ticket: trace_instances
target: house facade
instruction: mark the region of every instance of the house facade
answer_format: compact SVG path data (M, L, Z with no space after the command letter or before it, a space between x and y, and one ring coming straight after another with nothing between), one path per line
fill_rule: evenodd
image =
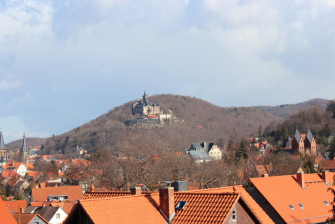
M309 128L307 134L300 134L300 133L297 129L296 131L294 136L293 136L291 144L292 148L292 154L299 155L297 154L306 155L316 155L316 142L314 137Z

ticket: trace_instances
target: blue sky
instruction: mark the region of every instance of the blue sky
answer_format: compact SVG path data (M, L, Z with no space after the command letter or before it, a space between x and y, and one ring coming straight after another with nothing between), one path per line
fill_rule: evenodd
M24 131L27 137L48 137L54 134L61 134L92 120L116 106L142 96L144 89L150 95L166 93L195 96L220 106L275 105L300 102L314 98L335 99L334 85L335 81L335 0L315 1L297 1L179 0L160 1L156 0L90 0L56 1L40 0L10 1L0 0L0 125L7 143L22 137Z

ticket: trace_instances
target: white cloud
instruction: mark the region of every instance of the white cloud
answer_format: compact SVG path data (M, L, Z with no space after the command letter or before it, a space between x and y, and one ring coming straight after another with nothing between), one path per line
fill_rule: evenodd
M15 39L24 41L29 38L36 37L41 38L50 37L53 35L51 26L52 22L52 9L51 4L45 1L23 0L12 0L10 1L5 1L4 6L0 11L0 42L10 39Z
M0 90L8 90L21 87L22 85L23 87L23 83L22 82L18 80L12 81L6 81L4 80L0 82Z
M11 100L9 104L11 106L17 106L27 102L33 102L34 100L35 99L31 96L30 95L30 91L28 91L25 95L21 97L17 97Z

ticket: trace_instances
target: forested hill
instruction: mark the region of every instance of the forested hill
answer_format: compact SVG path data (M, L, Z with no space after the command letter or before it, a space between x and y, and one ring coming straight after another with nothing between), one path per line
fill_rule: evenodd
M284 119L288 118L295 114L298 111L304 108L308 108L313 105L316 105L322 108L322 109L326 109L327 104L329 100L319 98L315 98L317 99L314 99L299 103L295 104L286 104L275 106L254 106L254 108L261 109L274 115Z
M26 144L29 146L39 146L46 143L47 138L35 138L27 137L26 140ZM6 143L6 148L10 149L21 148L23 143L23 139L19 139L11 142L7 144Z
M170 109L180 119L184 120L184 122L168 124L160 127L148 128L133 127L125 126L124 121L130 118L132 101L117 107L105 114L92 121L61 135L50 138L46 141L43 153L65 153L72 152L77 144L91 152L98 149L110 149L114 154L123 153L127 154L131 150L139 150L150 147L157 149L170 149L183 150L188 149L191 143L204 141L211 142L216 142L219 138L230 139L240 139L241 135L248 136L253 133L256 133L261 124L264 128L273 121L279 121L281 119L267 112L257 109L249 107L231 108L222 108L200 99L176 95L165 94L149 97L150 102L159 102L163 108L165 113Z

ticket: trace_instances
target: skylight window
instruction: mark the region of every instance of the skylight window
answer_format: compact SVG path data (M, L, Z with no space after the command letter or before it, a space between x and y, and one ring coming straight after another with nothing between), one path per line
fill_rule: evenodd
M301 209L304 209L304 206L303 205L299 203L298 205L299 205Z
M187 203L187 201L179 201L178 204L177 204L175 209L178 210L183 210L185 207Z
M292 209L290 210L295 210L293 206L291 205L288 206Z
M329 203L326 201L322 201L328 206L329 206Z

